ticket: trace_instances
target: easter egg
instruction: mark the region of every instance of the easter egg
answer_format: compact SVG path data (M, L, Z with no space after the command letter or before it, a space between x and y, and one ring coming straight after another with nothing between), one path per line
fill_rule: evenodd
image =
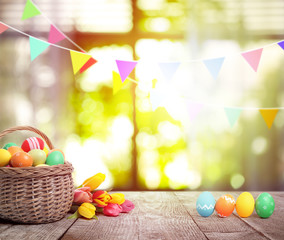
M46 160L46 153L42 150L38 149L34 149L30 151L29 150L29 155L32 157L33 161L33 166L36 166L40 164L44 164Z
M48 167L50 165L44 164L40 164L35 167Z
M45 146L43 149L44 153L45 151L46 156L47 156L49 152L47 148Z
M248 192L242 192L237 199L236 204L236 210L239 216L244 218L249 217L252 213L254 209L254 199L252 195Z
M213 196L210 192L202 192L199 196L196 203L196 208L198 212L201 216L206 217L210 216L214 211L216 201L215 200Z
M228 217L234 211L235 205L235 201L233 196L229 194L228 194L221 196L217 201L215 207L215 209L217 213L220 217Z
M10 164L11 162L12 167L31 167L33 163L32 157L27 153L22 151L23 152L18 152L13 155L10 161Z
M43 150L44 146L44 141L42 139L35 137L31 137L29 138L28 138L23 142L21 148L22 146L22 149L26 152L28 152L33 149L39 149Z
M5 149L0 149L0 167L3 167L8 165L11 158L11 153Z
M12 157L15 153L19 152L23 152L22 148L21 148L17 146L12 146L8 148L9 153L10 151L10 153Z
M8 143L4 145L3 148L3 149L7 149L6 150L10 147L13 146L17 146L17 144L13 143Z
M51 166L53 165L64 164L64 157L62 153L58 151L55 151L51 153L47 156L46 163L47 165Z
M266 218L270 217L273 213L275 208L275 203L273 198L269 193L263 192L265 193L262 193L257 197L255 205L256 213L262 218Z
M63 151L59 149L53 149L49 151L48 155L53 152L56 151L57 151L61 152L65 160L65 155Z

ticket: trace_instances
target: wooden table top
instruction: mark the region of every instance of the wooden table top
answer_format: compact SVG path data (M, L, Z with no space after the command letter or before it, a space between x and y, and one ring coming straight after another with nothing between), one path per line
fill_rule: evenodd
M266 219L262 219L254 212L249 218L241 218L237 215L236 211L227 218L220 218L215 212L208 218L201 217L196 210L196 201L200 192L172 192L123 192L127 199L131 200L137 207L129 213L122 213L117 217L108 217L98 213L99 221L82 219L67 219L67 217L54 223L33 225L4 223L6 222L0 219L0 240L6 240L15 239L19 240L28 239L64 239L62 240L109 239L113 240L122 239L196 239L200 240L205 239L256 239L284 239L284 192L270 192L275 201L275 210L272 216ZM217 200L225 192L211 192ZM229 192L236 200L240 192ZM260 192L251 192L255 199Z

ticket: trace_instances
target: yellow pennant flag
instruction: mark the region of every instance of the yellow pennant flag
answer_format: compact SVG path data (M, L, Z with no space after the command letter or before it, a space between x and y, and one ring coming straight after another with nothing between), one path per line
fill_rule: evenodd
M91 57L91 56L84 53L82 53L74 51L70 51L71 58L73 69L73 73L76 74L81 68Z
M114 71L113 72L113 95L114 95L123 87L129 82L129 80L127 77L123 83L120 76L120 74Z
M277 114L279 110L280 109L261 109L259 110L269 129L270 129Z

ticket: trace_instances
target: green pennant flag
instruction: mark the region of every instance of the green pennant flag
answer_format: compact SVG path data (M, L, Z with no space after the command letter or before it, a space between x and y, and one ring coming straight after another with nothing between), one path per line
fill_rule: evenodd
M32 61L38 56L46 49L47 49L50 44L41 40L37 39L38 38L29 37L30 47L30 51L31 61Z
M242 110L243 109L235 108L224 108L226 114L229 122L231 126L232 128L238 119Z
M33 17L37 15L40 15L41 13L34 4L31 0L27 0L24 10L22 17L22 21L23 20Z

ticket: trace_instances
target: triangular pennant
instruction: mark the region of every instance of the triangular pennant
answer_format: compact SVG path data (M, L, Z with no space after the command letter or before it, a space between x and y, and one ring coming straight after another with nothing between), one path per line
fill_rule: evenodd
M221 68L223 64L225 58L223 56L222 58L218 58L205 60L203 62L214 79L215 80L216 80L219 74Z
M261 109L259 110L263 118L266 123L266 124L268 127L270 129L277 114L279 110L280 109Z
M118 66L119 73L121 77L122 82L126 81L125 80L129 75L135 67L137 63L138 62L130 61L126 61L116 60L117 68Z
M235 108L224 108L226 114L229 122L231 126L232 128L238 119L242 110L243 109Z
M92 56L79 52L73 51L71 50L70 52L71 58L73 69L73 73L76 74L86 63L91 57Z
M158 107L162 107L161 105L164 101L166 97L166 96L162 94L156 90L152 90L150 93L150 101L152 106L152 110L155 111Z
M256 73L257 71L261 57L263 49L264 48L261 48L256 50L245 52L246 53L242 53L242 55L244 58L253 69Z
M167 82L171 82L170 81L173 77L177 70L180 65L180 62L166 62L162 63L159 63L159 66Z
M8 26L2 23L0 23L0 34L1 34L9 28Z
M278 44L284 51L284 40L280 42Z
M55 26L51 24L49 34L48 41L49 43L53 43L53 44L57 43L66 38L63 33L58 30Z
M97 59L96 61L92 56L80 69L80 73L82 73L88 69L89 68L96 63L97 63Z
M123 87L129 82L129 81L128 77L123 83L121 80L119 73L118 73L114 71L113 72L113 95L114 95Z
M50 44L48 43L33 37L29 37L30 49L30 53L31 61L32 61L38 56L46 49L47 49Z
M41 13L33 3L31 0L27 0L24 10L22 17L22 21L23 20L33 17L37 15L40 15Z
M196 117L204 106L203 104L198 103L188 102L188 106L189 116L192 122L193 121L194 121Z

